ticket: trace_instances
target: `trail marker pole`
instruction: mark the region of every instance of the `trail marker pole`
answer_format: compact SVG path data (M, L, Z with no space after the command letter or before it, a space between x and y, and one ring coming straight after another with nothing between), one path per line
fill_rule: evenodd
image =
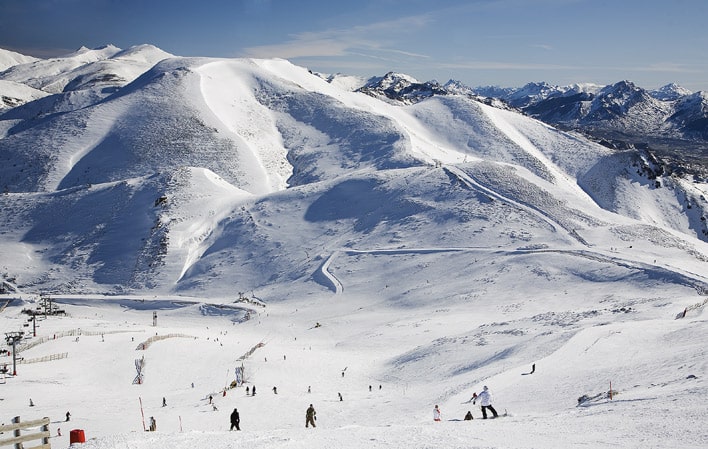
M144 414L143 406L141 397L139 397L140 409L141 410L142 422L144 431L146 431L145 421Z

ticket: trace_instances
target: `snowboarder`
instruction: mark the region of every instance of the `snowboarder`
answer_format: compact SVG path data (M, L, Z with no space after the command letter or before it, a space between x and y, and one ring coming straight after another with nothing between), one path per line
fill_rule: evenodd
M499 417L496 411L492 405L492 397L487 386L484 386L482 392L478 395L474 394L473 397L474 398L473 403L476 403L476 400L480 400L481 409L483 417L483 419L487 419L487 408L492 412L494 418Z
M311 424L313 428L317 426L315 424L316 416L316 412L312 404L310 404L306 411L306 429Z
M65 420L66 422L70 421L70 417L71 415L69 411L67 411L65 417L66 415L66 420Z
M441 421L441 417L442 415L441 411L438 406L439 405L435 405L433 411L434 421Z
M230 420L231 424L230 430L233 430L235 426L237 431L240 431L240 425L239 427L240 421L240 417L238 412L236 408L235 408L230 416Z
M473 414L472 416L471 411L468 411L464 418L464 420L473 420Z

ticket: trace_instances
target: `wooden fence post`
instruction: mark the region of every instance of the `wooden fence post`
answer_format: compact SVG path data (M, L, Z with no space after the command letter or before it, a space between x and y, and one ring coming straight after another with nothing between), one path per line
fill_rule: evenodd
M50 434L49 430L50 418L46 417L41 419L22 422L19 416L12 418L12 424L6 425L0 425L0 433L5 432L13 431L13 437L6 439L0 439L0 447L5 446L14 446L14 449L24 449L23 443L28 441L39 440L43 442L38 446L34 446L33 449L52 449L49 440ZM41 425L41 431L22 435L22 429L35 428Z

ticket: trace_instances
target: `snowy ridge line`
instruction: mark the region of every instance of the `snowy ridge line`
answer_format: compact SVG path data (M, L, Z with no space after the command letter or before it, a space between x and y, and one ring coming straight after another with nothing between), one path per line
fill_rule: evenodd
M515 201L485 186L479 181L459 168L454 166L448 165L442 168L448 173L454 176L471 189L478 190L498 200L512 204L533 214L545 221L555 231L559 228L565 230L570 237L585 246L591 245L579 235L575 230L567 228L542 211L533 206Z

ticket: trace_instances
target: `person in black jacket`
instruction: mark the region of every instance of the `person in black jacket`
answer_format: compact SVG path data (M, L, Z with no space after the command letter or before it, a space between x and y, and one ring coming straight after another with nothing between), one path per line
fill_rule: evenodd
M306 411L306 429L311 424L313 428L317 426L315 424L316 416L316 412L312 404L310 404Z
M230 430L233 430L235 426L237 431L240 431L240 425L239 427L240 421L240 417L238 412L236 408L235 408L230 416L231 427Z

